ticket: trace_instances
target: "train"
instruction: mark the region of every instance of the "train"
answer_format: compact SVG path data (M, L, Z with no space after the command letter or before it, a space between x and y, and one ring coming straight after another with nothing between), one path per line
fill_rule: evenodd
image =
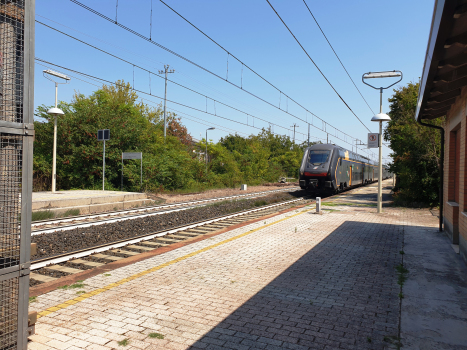
M332 144L315 144L305 149L299 172L299 184L301 188L317 194L335 194L347 189L361 185L378 181L379 164L361 155ZM389 178L392 175L386 167L383 167L383 179Z

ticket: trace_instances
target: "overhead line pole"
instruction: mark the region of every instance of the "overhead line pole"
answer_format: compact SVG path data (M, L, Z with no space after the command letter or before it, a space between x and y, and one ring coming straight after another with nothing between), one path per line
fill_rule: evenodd
M164 71L159 70L159 74L165 74L165 85L164 104L164 142L166 139L166 130L167 126L166 115L166 110L167 92L167 74L173 73L176 71L174 70L169 70L169 65L164 65Z

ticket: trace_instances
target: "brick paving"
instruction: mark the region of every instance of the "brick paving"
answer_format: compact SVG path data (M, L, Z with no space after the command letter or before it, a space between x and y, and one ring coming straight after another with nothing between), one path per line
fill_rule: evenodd
M402 260L403 228L407 226L423 229L437 227L437 218L426 211L392 208L384 208L385 213L378 215L374 207L361 199L377 189L373 184L372 189L358 189L326 206L322 216L303 208L227 232L219 235L110 272L110 276L99 275L84 281L85 287L78 289L58 290L39 296L29 308L39 311L61 304L67 306L40 317L36 326L36 334L30 338L29 349L103 349L376 349L395 348L394 341L399 335L400 289L395 268ZM92 293L78 302L65 303L77 297L76 291ZM152 338L156 333L164 339ZM141 274L149 269L153 272ZM127 339L128 345L121 345Z

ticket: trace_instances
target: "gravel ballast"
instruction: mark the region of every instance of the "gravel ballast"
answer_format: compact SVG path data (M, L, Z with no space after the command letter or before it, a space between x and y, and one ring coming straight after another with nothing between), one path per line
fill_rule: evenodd
M184 225L252 208L258 206L280 202L293 199L304 195L301 190L291 194L286 192L276 193L263 197L259 200L255 198L251 199L220 202L207 206L164 214L100 225L63 231L58 231L36 235L31 238L32 243L37 243L37 254L33 256L31 260L35 260L53 256L92 247L159 231L169 229L173 227Z

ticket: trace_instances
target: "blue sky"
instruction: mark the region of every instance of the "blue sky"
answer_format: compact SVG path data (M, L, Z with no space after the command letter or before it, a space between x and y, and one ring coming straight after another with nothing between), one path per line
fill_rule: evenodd
M208 137L214 141L235 131L244 136L260 132L257 128L269 128L267 121L275 124L272 128L275 133L293 136L292 125L297 124L297 143L307 139L307 123L294 118L291 114L314 124L317 128L311 127L311 140L327 140L322 123L245 68L230 56L228 80L274 105L290 112L288 114L227 83L227 54L157 0L118 0L118 22L164 46L224 78L220 79L69 1L61 0L41 0L36 2L36 19L155 73L167 64L176 71L169 78L208 97L201 96L173 84L168 83L168 99L214 114L208 114L171 103L167 104L169 110L177 113L194 138L204 137L206 128L214 126ZM172 7L278 88L328 124L366 143L368 131L347 108L301 49L265 0L190 0L164 0ZM307 1L308 5L354 81L374 112L379 113L379 92L361 83L362 74L369 71L401 70L405 76L399 86L418 81L422 71L434 2L430 0L392 1L357 0L349 1ZM55 64L111 81L122 79L134 84L134 88L158 96L164 95L164 80L152 74L150 85L148 73L118 60L36 23L36 57ZM373 114L348 77L301 0L269 0L334 87L355 113L372 132L378 132L378 125L369 121ZM35 91L35 106L54 103L54 84L42 76L42 70L49 68L68 74L73 78L69 84L59 86L59 100L70 102L75 91L89 96L102 83L51 65L36 62ZM83 4L111 18L115 18L117 0L80 0ZM351 145L337 139L333 127L327 126L330 141L351 150ZM162 99L140 93L144 103L158 105ZM388 112L388 100L393 88L384 91L383 111ZM388 157L390 150L383 146L383 156ZM223 106L219 102L227 104L245 113ZM387 79L376 83L386 84L391 80ZM152 1L152 32L150 27ZM238 122L229 121L216 116L221 116Z

